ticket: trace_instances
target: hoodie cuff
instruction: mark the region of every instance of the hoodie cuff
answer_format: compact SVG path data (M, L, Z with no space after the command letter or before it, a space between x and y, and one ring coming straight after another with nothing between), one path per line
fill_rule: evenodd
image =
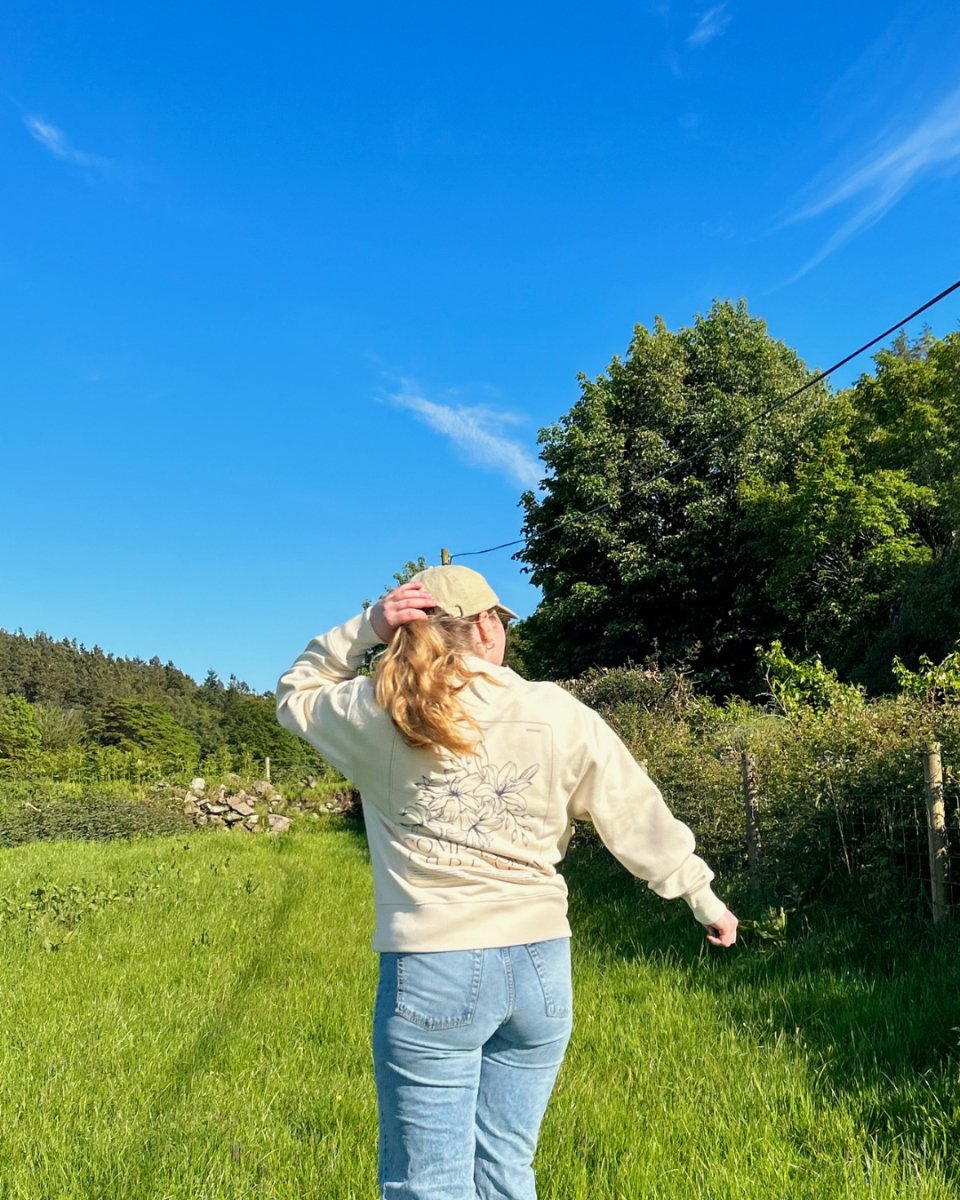
M718 898L707 883L691 892L684 894L683 898L691 909L697 921L704 926L711 925L720 919L728 910L724 902Z
M383 644L382 639L373 627L372 619L373 605L361 611L356 640L364 646L364 651Z
M367 651L381 645L382 641L373 627L370 615L372 610L368 608L343 625L314 640L329 646L335 657L345 664L347 669L351 674L355 674L362 665Z

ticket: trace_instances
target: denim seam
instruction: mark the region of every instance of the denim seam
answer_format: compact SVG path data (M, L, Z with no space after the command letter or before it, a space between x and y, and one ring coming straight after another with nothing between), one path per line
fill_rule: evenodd
M514 1010L516 997L515 992L515 984L510 949L505 948L500 951L505 971L507 997L504 1021L508 1020L512 1017Z

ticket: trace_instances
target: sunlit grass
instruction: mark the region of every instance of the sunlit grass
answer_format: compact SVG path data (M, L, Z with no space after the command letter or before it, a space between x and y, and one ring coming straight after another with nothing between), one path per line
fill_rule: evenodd
M215 1197L363 1199L375 1195L375 1102L368 1047L376 962L371 952L372 902L365 847L358 834L330 820L320 830L267 839L219 833L125 843L27 845L0 854L0 955L3 1033L0 1039L0 1195L6 1200L202 1200ZM956 1058L960 970L955 940L872 946L863 932L830 922L786 948L744 944L727 955L701 949L700 933L682 904L664 905L590 847L570 864L577 1006L576 1031L541 1138L539 1173L542 1200L892 1198L945 1199L957 1196L960 1095Z

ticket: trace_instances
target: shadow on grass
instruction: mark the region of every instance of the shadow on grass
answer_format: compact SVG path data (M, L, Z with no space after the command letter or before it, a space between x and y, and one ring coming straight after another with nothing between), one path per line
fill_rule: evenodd
M274 948L278 939L282 939L294 909L308 899L308 891L304 886L305 868L283 852L289 848L285 843L277 846L283 877L282 890L267 926L262 932L259 942L263 949L250 954L232 981L229 990L217 1004L212 1004L198 1022L196 1036L184 1045L171 1066L167 1084L155 1099L162 1102L164 1114L176 1113L189 1095L194 1083L224 1051L225 1034L246 1008L259 983L265 979L275 959ZM174 1123L168 1119L158 1120L155 1112L137 1149L130 1147L123 1164L124 1177L135 1182L138 1195L149 1196L165 1194L161 1186L154 1186L156 1178L170 1162L166 1156Z
M730 1025L760 1045L786 1040L805 1058L827 1103L843 1097L853 1107L865 1134L883 1148L913 1150L919 1157L942 1147L946 1163L960 1133L960 1079L956 1067L960 1013L960 932L955 924L942 929L877 914L873 919L822 905L792 916L785 943L773 945L748 932L729 951L708 947L684 902L665 903L634 879L600 847L584 843L569 856L564 870L569 885L574 941L600 959L644 960L681 973L693 989L708 990L720 998ZM950 1167L951 1179L960 1180L959 1164Z

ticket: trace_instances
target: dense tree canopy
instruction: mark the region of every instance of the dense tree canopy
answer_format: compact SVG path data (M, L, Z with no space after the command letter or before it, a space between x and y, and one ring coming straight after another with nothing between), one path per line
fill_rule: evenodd
M524 494L526 544L519 556L543 591L543 602L522 630L525 661L534 672L555 676L654 657L668 664L691 666L708 690L751 692L756 686L756 647L779 637L792 652L822 655L825 662L876 690L891 689L893 654L915 661L920 652L941 658L960 634L960 473L960 335L897 342L876 357L876 371L839 394L819 384L731 438L698 452L794 390L810 376L801 360L740 303L719 302L689 328L672 333L661 323L636 329L625 361L617 357L597 380L581 379L581 397L559 423L540 432L541 456L549 471L543 495Z
M91 729L100 745L116 747L124 751L144 754L162 764L183 770L190 770L198 763L200 748L199 743L161 704L131 699L118 698L109 702L96 716L91 724Z
M781 480L754 478L743 489L747 527L753 532L756 562L764 564L765 591L781 623L783 636L796 648L817 653L843 673L879 692L893 687L891 665L895 654L914 664L922 653L942 659L960 635L960 568L956 543L960 516L960 334L938 341L926 334L912 344L902 337L875 357L875 373L862 375L855 385L832 400L830 423L817 442L806 442L796 468Z
M747 539L740 490L745 478L781 478L803 437L816 439L827 392L813 388L798 402L702 454L696 452L804 382L808 371L794 352L769 336L762 321L750 315L744 304L718 303L690 328L673 333L659 319L652 331L637 326L625 361L617 357L597 380L581 379L582 396L560 423L540 432L541 455L549 471L545 496L524 495L526 545L519 555L544 593L543 603L525 627L527 659L533 669L555 675L574 674L592 665L611 665L655 655L671 663L693 663L708 684L720 690L743 684L745 664L751 672L755 645L776 627L770 604L754 576L755 565Z

